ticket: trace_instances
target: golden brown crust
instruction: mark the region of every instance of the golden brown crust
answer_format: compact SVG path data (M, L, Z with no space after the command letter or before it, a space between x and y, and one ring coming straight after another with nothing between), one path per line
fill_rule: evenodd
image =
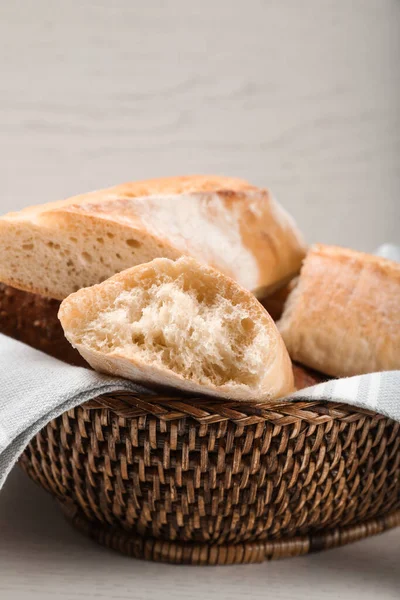
M133 198L157 195L169 195L208 192L216 192L228 195L250 191L255 191L259 189L242 179L222 176L198 175L169 177L130 182L78 195L50 203L30 206L20 211L7 213L5 217L18 217L34 212L46 212L50 210L62 208L72 205L79 206L83 204L100 204L113 198Z
M400 368L400 264L389 260L344 248L321 245L316 245L310 249L304 262L297 285L288 298L283 315L278 325L293 360L327 374L339 377Z
M5 215L0 220L0 281L21 289L61 299L77 289L97 283L130 266L146 262L158 257L176 258L188 254L201 262L213 266L259 296L263 295L298 272L305 250L302 238L291 219L266 190L259 189L240 179L208 176L188 176L130 183Z
M57 316L60 302L56 300L42 297L31 293L18 290L0 283L0 333L18 340L59 359L71 364L89 367L86 362L65 338L63 330Z

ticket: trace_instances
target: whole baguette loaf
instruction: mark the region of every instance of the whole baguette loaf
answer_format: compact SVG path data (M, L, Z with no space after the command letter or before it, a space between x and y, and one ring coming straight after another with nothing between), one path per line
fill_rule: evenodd
M175 262L167 259L157 259L124 271L99 284L72 294L61 303L59 317L67 338L94 369L147 384L170 386L182 390L242 401L273 400L290 392L294 389L292 366L282 339L272 319L252 294L227 277L210 267L202 265L190 257L183 257Z
M301 270L297 285L288 297L283 314L278 326L292 359L328 375L340 377L400 368L400 264L383 258L335 246L315 245L308 253Z
M306 250L303 241L292 219L268 192L239 179L207 176L188 176L130 183L52 203L32 207L0 217L0 281L16 288L61 300L78 289L98 283L127 268L160 257L175 259L183 255L190 255L202 263L213 266L260 296L288 281L299 269Z

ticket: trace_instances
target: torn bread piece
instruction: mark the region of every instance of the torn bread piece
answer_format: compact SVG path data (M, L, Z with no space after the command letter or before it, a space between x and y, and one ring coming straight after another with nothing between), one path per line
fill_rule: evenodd
M183 257L178 260L160 259L128 269L95 286L81 290L71 295L62 302L59 315L66 337L94 369L143 383L169 386L197 394L206 394L233 400L255 402L275 399L293 391L294 386L291 362L282 339L272 319L252 294L214 269L200 264L192 258Z
M51 203L31 207L0 217L0 282L22 290L61 300L78 289L96 284L125 269L162 257L176 259L183 255L191 256L200 262L214 267L260 297L264 297L271 291L282 285L299 271L305 252L305 244L292 218L274 199L268 191L256 187L241 179L212 176L185 176L133 182Z
M379 371L400 369L400 264L390 260L340 247L319 244L312 247L306 257L297 283L287 300L278 326L292 359L306 366L335 377L351 376Z

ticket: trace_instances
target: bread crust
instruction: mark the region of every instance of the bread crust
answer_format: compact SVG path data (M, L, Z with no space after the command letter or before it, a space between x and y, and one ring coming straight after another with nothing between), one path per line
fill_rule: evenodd
M93 287L82 289L66 298L60 305L59 317L67 338L93 368L99 371L128 378L150 386L159 385L166 386L197 394L207 394L217 397L249 402L266 401L275 399L291 392L294 388L292 366L282 339L272 319L250 292L240 287L237 283L210 267L201 265L189 257L184 257L174 262L167 259L156 259L151 262L128 269ZM185 273L194 281L199 281L212 293L217 293L232 301L235 306L245 307L260 327L264 328L268 339L269 353L262 380L255 385L236 385L230 382L222 385L206 385L184 377L183 375L165 366L144 360L140 354L129 354L119 348L110 351L100 350L82 340L82 333L86 325L91 323L92 318L105 308L112 305L118 295L125 290L130 290L146 281L153 282L163 273L176 278ZM182 347L186 344L183 338Z
M319 244L312 247L306 257L296 286L289 296L278 326L292 359L328 375L340 377L400 368L400 265L390 260L344 248Z
M81 366L88 366L84 360L65 338L63 330L57 316L60 304L58 300L47 298L19 290L0 283L0 333L11 337L70 364Z
M305 252L305 244L292 219L267 191L255 187L240 179L208 176L188 176L129 183L8 214L0 218L0 281L17 288L54 298L62 299L77 289L97 283L126 268L161 256L173 259L189 254L202 263L213 266L261 297L298 272Z

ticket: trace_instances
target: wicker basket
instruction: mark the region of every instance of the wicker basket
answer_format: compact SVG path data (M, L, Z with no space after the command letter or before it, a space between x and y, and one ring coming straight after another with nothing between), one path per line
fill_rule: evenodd
M383 531L400 524L400 425L388 418L341 404L304 402L246 405L182 398L157 397L151 404L147 398L122 393L102 397L68 412L53 421L32 440L20 461L27 474L59 500L67 516L78 528L100 543L135 557L174 563L207 564L251 563L273 558L295 556L348 543Z

